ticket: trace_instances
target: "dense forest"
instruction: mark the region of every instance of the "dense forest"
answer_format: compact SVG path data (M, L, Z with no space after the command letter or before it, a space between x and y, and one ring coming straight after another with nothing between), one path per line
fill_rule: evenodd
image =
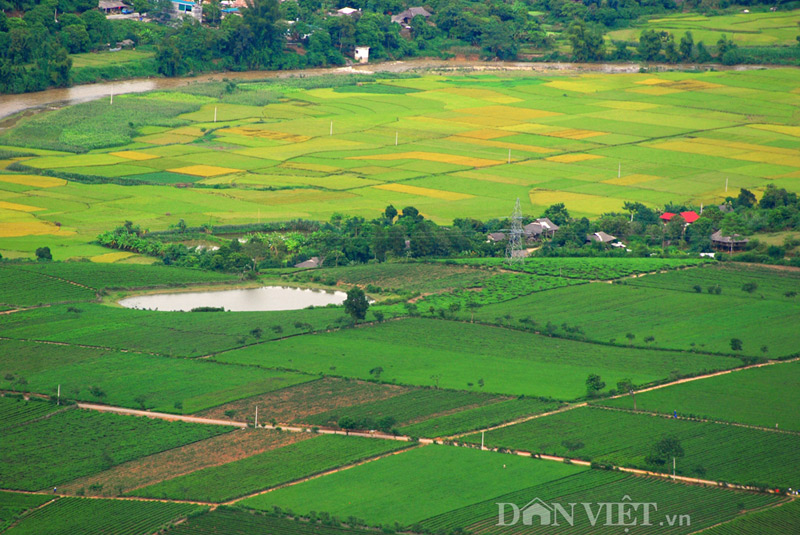
M707 0L678 3L673 0L430 0L421 4L400 0L252 0L237 14L224 14L219 0L203 3L203 23L189 17L175 18L170 0L131 0L132 9L147 16L141 19L108 20L97 8L97 0L0 0L0 92L17 93L111 78L157 75L175 76L218 70L291 69L344 64L356 45L370 47L370 58L377 60L424 56L447 58L463 53L480 58L597 61L705 62L718 61L730 64L748 61L748 56L722 34L716 43L695 42L690 33L677 40L668 32L645 31L638 42L612 41L603 38L608 31L625 27L643 16L691 10L706 13L730 7L727 0ZM75 78L70 54L105 50L126 39L155 53L155 57L123 67L110 62L106 67L88 70ZM391 16L420 4L431 16L417 15L401 24L391 22ZM359 10L349 16L336 13L343 6ZM746 0L737 5L757 4ZM782 8L797 7L791 2Z

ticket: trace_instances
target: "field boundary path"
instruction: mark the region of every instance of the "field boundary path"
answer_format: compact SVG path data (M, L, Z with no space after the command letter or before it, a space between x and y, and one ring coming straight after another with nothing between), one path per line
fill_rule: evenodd
M646 415L668 419L676 419L680 420L715 424L726 425L762 431L794 435L800 435L800 431L780 429L763 426L703 418L688 417L682 416L676 416L664 413L642 410L636 410L620 407L614 407L592 404L591 407L598 409L612 411Z

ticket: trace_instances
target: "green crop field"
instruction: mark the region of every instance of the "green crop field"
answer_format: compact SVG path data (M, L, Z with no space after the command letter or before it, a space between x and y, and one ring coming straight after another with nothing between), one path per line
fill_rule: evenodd
M627 496L633 500L640 498L646 502L657 504L657 512L653 511L646 529L653 533L688 534L740 516L741 512L776 505L782 500L773 496L698 486L676 485L667 481L596 470L591 470L527 487L521 490L475 503L423 520L420 526L432 532L451 532L459 528L472 533L495 533L506 535L537 533L552 533L552 526L524 525L520 522L510 526L498 527L498 502L515 504L522 508L536 497L546 503L558 503L570 510L568 504L576 503L572 527L568 527L565 518L558 520L564 528L582 534L615 534L621 531L620 526L601 520L593 525L582 503L589 503L593 515L597 513L598 504L605 502L615 503ZM642 509L631 518L644 528ZM683 524L678 522L679 515L688 515L689 519L684 518Z
M723 357L589 344L481 325L421 319L410 319L387 323L374 327L286 339L215 355L215 359L221 362L254 365L367 379L372 377L370 370L382 367L381 380L403 384L429 386L504 394L553 397L559 399L572 399L586 395L585 380L590 373L598 373L610 386L627 376L637 384L644 384L666 378L675 370L684 375L741 365L738 359Z
M19 517L28 510L38 507L53 499L53 496L26 494L21 494L9 492L0 492L0 533L4 530Z
M549 322L555 332L564 331L562 325L579 328L580 338L599 342L673 349L743 355L755 357L782 357L798 353L796 324L800 321L800 310L795 302L789 299L754 299L741 289L740 283L718 295L695 292L690 285L667 289L649 287L644 276L634 283L614 285L594 284L567 287L482 307L474 313L477 320L494 323L516 323L519 319L531 317L542 331ZM741 351L733 351L730 344L734 337L744 342ZM770 326L769 337L765 339L763 327L766 323ZM531 314L537 310L546 310L546 314ZM724 321L720 321L720 314L724 314Z
M241 505L269 511L274 505L304 515L311 511L326 512L343 520L351 516L361 519L371 525L381 524L394 525L394 521L407 526L429 517L475 502L486 496L497 496L541 482L546 482L586 470L579 467L476 451L471 449L440 446L426 446L363 465L341 472L244 500Z
M527 416L553 410L559 407L558 403L541 401L537 399L523 398L517 398L470 409L459 411L455 413L436 417L417 423L400 427L399 431L410 436L433 437L443 437L476 429L489 427Z
M62 498L25 516L23 520L13 528L5 532L12 535L67 535L78 533L89 535L102 535L110 533L117 535L136 535L154 533L169 526L173 523L203 509L191 504L140 502L73 498Z
M31 490L51 488L69 480L103 470L130 460L227 432L232 429L218 426L196 426L181 422L172 422L89 412L78 410L70 410L47 419L6 430L3 435L3 447L0 452L0 486L10 489Z
M537 275L543 275L586 280L611 280L638 274L683 268L708 263L707 259L670 259L636 258L539 258L527 258L524 264L511 266L510 269L514 269ZM504 259L496 258L487 258L483 259L473 259L457 260L457 262L469 265L481 265L508 268L504 263Z
M754 513L735 519L730 522L714 527L705 532L709 535L761 535L767 533L789 533L800 524L800 501L794 500L783 505Z
M563 202L574 216L596 216L634 200L655 207L668 202L722 202L726 178L732 188L762 189L771 181L796 192L800 190L792 176L799 169L793 113L800 97L792 92L800 75L789 70L620 74L463 76L459 74L376 80L369 92L326 89L324 84L352 85L354 81L241 82L234 94L197 87L120 97L111 105L103 99L25 118L0 136L0 145L33 149L40 153L10 166L19 174L0 181L5 203L0 208L0 254L30 257L36 247L50 243L56 259L100 257L108 251L90 243L96 235L129 218L151 230L163 229L183 218L189 225L243 223L255 220L328 219L335 212L375 218L387 204L417 207L423 215L441 223L458 217L493 218L508 215L515 197L523 200L523 211L536 216L552 203ZM768 24L795 26L785 13L751 14L748 18ZM734 16L707 18L745 29L732 37L759 35ZM174 188L174 183L196 183L216 188ZM154 184L130 188L120 185L134 181ZM106 183L80 184L76 180Z
M800 431L800 419L794 405L800 383L800 362L792 362L745 370L706 379L702 381L686 383L636 395L637 409L670 414L676 410L685 415L772 428ZM632 400L627 397L601 402L612 406L632 408Z
M677 41L689 30L692 34L695 41L703 41L708 46L713 45L724 34L740 46L757 46L796 45L797 25L800 20L800 11L790 11L751 13L741 13L711 16L707 16L691 13L672 15L665 17L651 18L635 28L610 32L608 38L614 40L636 40L641 31L647 29L671 32Z
M335 526L314 522L301 522L255 511L221 506L215 510L201 515L195 515L186 521L168 531L167 535L328 535L363 535L363 529L357 528L349 529L343 526Z
M0 373L0 387L23 389L48 395L55 395L60 384L63 396L74 399L115 404L135 408L155 409L160 411L192 413L235 400L279 389L314 379L310 376L287 372L223 365L203 360L196 361L79 347L64 348L58 345L4 340L0 340Z
M29 339L123 349L172 356L196 357L314 330L331 329L338 326L346 316L341 308L322 308L287 311L261 312L223 312L211 313L154 311L127 309L91 303L82 303L73 307L53 306L0 316L0 327L5 337L25 340Z
M691 269L633 279L627 283L636 286L675 290L693 293L707 292L710 286L719 286L723 294L756 299L766 299L794 303L794 298L786 296L800 287L800 272L777 269L752 265L722 264L700 269ZM745 287L749 284L756 287Z
M304 423L327 426L331 425L335 426L340 419L344 417L350 418L356 421L369 421L376 422L383 418L391 418L397 424L401 425L427 419L438 414L471 408L499 401L496 397L487 394L468 392L457 392L434 389L421 389L383 400L342 408L318 414L305 418Z
M208 468L133 491L128 495L159 498L190 499L219 502L249 494L364 459L407 447L408 443L397 441L333 435L324 435L219 466Z
M671 471L672 465L651 465L645 460L657 442L666 437L676 437L685 451L685 456L677 459L677 473L688 476L744 484L758 483L767 486L791 487L800 475L800 471L794 470L792 459L800 446L800 435L785 433L778 433L723 424L699 422L596 408L581 408L491 431L485 434L485 444L490 447L501 447L574 458L609 464L654 470ZM470 435L465 441L480 444L481 435ZM740 462L747 457L747 463Z
M30 421L39 419L62 408L51 403L38 399L24 400L22 398L10 397L0 397L0 429L12 428Z

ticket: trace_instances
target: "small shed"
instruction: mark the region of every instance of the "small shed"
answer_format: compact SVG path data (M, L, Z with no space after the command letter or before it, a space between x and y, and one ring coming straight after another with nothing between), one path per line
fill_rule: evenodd
M368 63L369 59L369 53L370 47L366 46L355 46L354 58L356 62L363 63Z
M498 242L503 241L506 239L506 235L504 233L500 232L495 232L493 233L489 233L487 237L488 241L497 243Z

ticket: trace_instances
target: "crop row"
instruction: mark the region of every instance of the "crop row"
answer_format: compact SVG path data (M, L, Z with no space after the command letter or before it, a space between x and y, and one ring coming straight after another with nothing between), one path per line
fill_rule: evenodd
M794 500L785 504L749 514L745 516L734 519L730 522L717 526L705 532L708 535L755 535L787 533L795 533L800 523L800 500Z
M25 512L30 509L37 507L53 499L52 496L45 495L23 494L8 492L0 492L0 533L18 518Z
M554 402L548 402L530 398L513 399L460 411L455 413L432 418L418 423L402 427L398 430L403 434L424 437L445 437L471 430L489 427L527 416L555 409L561 404Z
M3 446L0 450L0 488L35 490L53 487L75 478L99 472L124 462L230 431L229 427L201 426L179 422L172 422L78 410L70 410L40 421L3 431Z
M0 303L12 306L30 306L48 303L83 301L95 299L95 291L47 276L17 269L11 265L0 267L0 276L3 282L0 286Z
M205 469L133 491L129 495L159 498L190 499L218 502L238 497L366 458L406 447L407 443L395 441L333 435L322 435L237 461Z
M168 526L173 522L201 510L198 506L187 504L105 500L77 498L62 498L27 515L23 520L7 533L11 535L71 535L77 533L84 535L102 535L110 533L117 535L140 535L153 533Z
M649 258L597 258L593 257L579 258L535 258L527 258L524 263L505 267L534 274L593 280L609 280L641 273L647 273L692 266L708 263L708 259L698 258L673 259ZM471 264L494 265L499 266L505 264L503 259L471 259L458 262Z
M613 410L585 407L489 432L485 435L486 445L577 458L598 462L667 472L672 470L672 456L676 457L677 474L736 483L791 487L800 477L800 470L793 461L800 446L800 435L772 432L721 424L691 421ZM664 438L676 439L683 453L665 453L657 447ZM481 437L476 434L466 438L467 442L480 443Z
M339 425L342 420L346 418L357 424L361 422L372 422L372 428L383 419L389 418L393 421L388 427L420 420L437 414L462 408L469 408L479 405L484 405L497 400L494 396L478 393L453 391L434 389L420 389L386 399L333 410L311 416L304 419L305 423L320 425ZM361 428L370 426L355 425Z
M211 512L195 516L169 530L166 535L218 535L222 533L228 535L363 535L365 531L314 522L299 521L251 511L238 510L222 506Z
M26 422L32 420L42 417L58 409L55 405L43 401L35 400L31 400L27 401L20 398L14 398L0 397L0 429L10 428Z

